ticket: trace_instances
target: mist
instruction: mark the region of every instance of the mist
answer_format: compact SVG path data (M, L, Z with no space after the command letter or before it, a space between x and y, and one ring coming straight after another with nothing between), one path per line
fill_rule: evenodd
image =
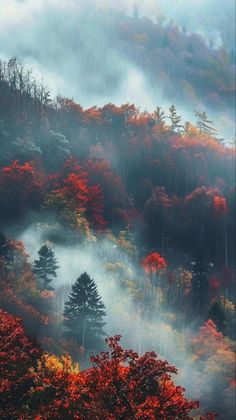
M122 278L136 282L137 288L144 291L147 287L146 283L147 279L136 258L115 245L111 246L111 242L105 236L91 242L83 241L77 245L61 245L47 241L48 228L38 224L32 224L14 236L18 239L23 241L31 263L38 258L37 250L46 243L52 247L60 266L57 274L57 278L53 280L52 285L55 289L58 302L56 309L60 319L64 309L64 304L68 297L72 285L79 276L85 271L94 279L108 315L105 318L106 324L104 328L107 336L118 334L122 335L122 345L126 348L132 348L140 354L149 351L155 351L159 357L176 366L178 370L178 377L174 380L180 385L186 387L187 398L198 399L204 403L204 408L211 409L217 406L214 395L217 391L218 369L204 372L205 380L202 385L200 370L202 361L192 363L191 342L197 333L188 325L182 325L181 330L173 328L168 317L168 309L161 307L150 315L148 308L137 303L131 293L127 294L127 289L122 286ZM105 266L110 263L120 263L123 267L123 272L108 271ZM233 411L233 388L226 397L228 402L228 409ZM89 362L81 359L81 366L86 367ZM201 380L201 389L196 390L196 384ZM172 317L174 312L172 307Z
M18 111L17 93L7 79L1 81L13 99L13 113L9 108L0 120L0 138L3 150L2 188L3 204L2 230L8 239L14 238L23 242L31 267L25 269L37 287L40 282L31 271L39 250L45 243L53 250L59 265L57 276L52 282L51 320L48 329L58 354L64 350L62 338L64 332L63 311L71 287L82 273L86 272L94 279L106 311L104 330L107 336L122 335L122 346L133 349L140 354L154 350L159 356L177 367L179 374L175 381L187 388L187 397L203 401L203 409L221 411L225 408L218 407L219 375L228 411L234 413L233 388L231 390L233 333L234 286L225 284L224 269L233 266L233 177L229 168L233 161L233 150L223 146L232 143L235 130L232 79L234 67L229 55L234 49L234 2L215 0L166 1L52 0L0 0L0 59L7 60L15 56L33 70L33 80L43 80L51 92L52 106L47 107L56 115L47 119L46 104L43 118L36 108L35 115L40 121L31 134L33 113L26 123ZM174 104L183 124L188 120L195 124L194 111L206 112L224 143L210 135L205 144L204 131L182 132L183 125L169 126L161 132L151 114L146 125L127 124L128 114L119 120L119 109L102 126L90 119L66 120L66 108L60 113L60 97L57 103L56 96L72 98L84 108L101 107L109 103L119 105L131 103L139 110L152 112L159 105L168 121L169 107ZM203 268L202 284L206 280L201 306L194 303L194 279L199 273L188 266L198 244L205 254L199 264L209 263L214 255L214 278ZM192 349L192 342L206 322L212 319L215 323L215 332L220 338L211 358ZM152 274L146 274L141 263L146 254L159 251L169 265L154 285ZM64 175L64 163L71 154L75 155L84 174L73 164ZM40 151L40 155L19 153L21 145L31 147L31 139ZM119 245L118 238L122 232L130 236L134 249ZM177 276L179 268L190 274L189 285ZM209 318L215 303L222 308L222 314ZM71 174L76 183L71 198L68 179ZM39 342L46 324L42 323L35 335ZM89 230L84 231L78 220L83 215ZM9 202L16 206L16 214L9 215ZM96 164L109 156L108 163L97 169ZM35 180L28 195L28 184L35 174ZM53 346L48 350L42 339L42 350L55 352ZM18 131L18 118L25 130ZM93 213L92 202L97 207L98 215ZM16 132L10 133L16 119ZM28 292L22 287L21 299ZM36 164L31 167L31 155ZM84 198L79 195L84 188Z
M146 288L146 280L144 272L136 258L130 256L115 244L102 237L93 242L84 241L75 246L54 244L47 240L47 231L38 225L32 225L17 235L17 239L23 241L31 263L38 258L37 252L44 243L49 244L54 251L60 266L57 274L57 278L53 280L52 285L58 292L62 286L71 286L82 273L86 272L94 279L106 308L107 315L105 319L106 323L105 329L107 335L122 334L123 344L127 347L133 348L141 354L147 351L156 351L161 357L166 358L172 363L183 367L186 360L186 346L192 333L187 327L185 333L184 343L180 333L172 329L162 313L153 313L151 317L144 311L144 307L138 306L131 294L127 294L127 289L122 286L122 279L134 281L138 289L142 290ZM105 269L106 265L120 263L123 268L122 272ZM64 309L64 305L62 300L61 313ZM64 300L69 298L65 293Z
M0 28L0 58L5 59L16 56L35 69L35 76L39 81L42 77L52 93L52 97L60 95L72 98L86 108L94 106L101 106L110 102L118 105L126 103L133 103L142 110L153 111L158 104L167 111L171 103L175 103L184 120L194 122L194 109L208 111L210 119L217 122L216 127L219 131L219 136L231 141L234 136L234 121L232 113L228 110L222 113L209 108L203 101L195 100L192 96L180 101L175 93L172 101L167 95L160 77L154 82L144 68L133 61L126 52L119 34L121 21L126 17L133 16L136 5L135 1L122 2L92 0L88 1L30 0L21 1L13 0L8 1L2 0L1 5ZM234 24L234 2L229 0L222 6L220 1L214 2L210 0L202 2L191 0L186 8L183 1L175 2L174 7L171 1L161 2L151 0L138 2L137 9L138 16L148 17L152 22L160 22L165 25L174 19L174 23L185 26L187 31L196 31L208 39L213 39L216 47L225 44L227 36L220 32L228 30L232 35ZM228 20L229 24L222 24L223 18ZM218 14L214 13L218 7ZM208 33L210 28L213 33Z

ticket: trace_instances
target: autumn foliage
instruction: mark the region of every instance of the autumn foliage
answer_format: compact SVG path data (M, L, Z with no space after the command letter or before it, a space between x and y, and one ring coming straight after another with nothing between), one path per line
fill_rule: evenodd
M20 318L16 317L16 318L1 309L0 312L0 389L0 402L1 400L0 409L1 418L17 418L18 407L20 407L24 399L25 392L29 389L32 384L32 377L29 372L29 368L33 366L37 357L39 356L40 352L29 340L26 336Z
M216 406L220 416L228 406L227 420L233 411L230 402L235 379L232 374L234 363L233 339L235 335L234 313L235 309L235 228L234 169L235 149L217 137L216 131L205 113L197 112L198 117L205 115L208 127L201 122L184 122L173 104L167 115L158 105L154 112L143 112L133 104L94 106L86 109L71 99L59 97L53 103L45 86L37 83L18 60L14 58L7 63L0 62L0 198L0 228L4 233L17 231L18 236L31 224L46 239L57 245L78 247L78 256L84 245L93 251L105 269L102 286L112 288L115 304L110 306L119 320L120 311L130 325L127 336L141 333L143 318L147 323L151 340L162 322L167 330L160 336L160 349L168 350L168 336L181 337L180 355L174 354L181 361L182 349L187 348L191 366L197 372L189 386L190 394L204 402L204 409ZM109 351L92 357L92 367L81 371L69 354L60 356L64 350L86 359L88 349L63 336L63 308L70 279L64 278L65 284L54 291L43 290L33 270L22 241L6 240L0 233L0 263L1 347L0 356L2 401L0 417L20 420L65 419L190 419L198 404L185 398L184 389L174 384L172 377L178 370L150 352L142 356L119 345L120 335L107 339ZM230 80L221 86L219 74L228 66L220 51L214 48L209 49L195 34L182 35L175 25L162 26L142 20L142 33L136 33L136 19L129 18L122 23L118 18L115 26L121 37L120 48L130 41L132 52L144 67L153 62L159 70L151 74L152 82L158 74L169 93L176 91L176 86L171 84L171 73L175 67L177 39L185 52L180 61L185 67L187 79L183 81L183 95L198 104L203 92L197 82L207 78L219 88L217 95L210 91L206 94L210 103L222 93L224 97L222 104L232 101L233 85ZM38 357L39 353L25 336L21 321L5 312L21 317L28 334L38 340L43 349L55 352ZM204 72L196 76L196 63L203 59L197 55L196 44L204 57ZM219 72L205 71L205 64L213 60ZM60 279L64 276L64 261L62 257ZM146 57L144 45L154 54ZM159 44L151 48L156 37ZM134 315L128 312L130 307L134 308ZM94 334L90 339L94 346ZM109 282L105 277L109 272Z
M2 201L1 204L1 211L8 220L11 216L14 219L23 215L29 209L38 210L42 197L42 183L33 163L27 162L21 165L18 161L13 161L10 165L2 168L0 175L0 192Z
M147 273L157 273L158 271L163 269L167 267L167 263L166 261L159 253L155 252L150 254L142 260L142 265L144 269Z
M154 352L145 353L142 357L132 350L124 350L119 343L121 336L110 337L106 341L109 347L109 352L103 352L99 355L91 357L92 367L80 372L78 365L73 363L69 355L58 357L46 353L39 357L39 352L26 337L20 320L1 310L1 337L0 346L1 392L1 408L2 418L16 417L21 418L49 419L53 418L64 419L86 419L90 417L97 419L109 418L114 420L118 418L153 419L161 418L165 419L191 419L191 412L198 407L198 402L190 401L185 397L183 388L174 384L171 375L177 373L177 369L166 361L160 360Z

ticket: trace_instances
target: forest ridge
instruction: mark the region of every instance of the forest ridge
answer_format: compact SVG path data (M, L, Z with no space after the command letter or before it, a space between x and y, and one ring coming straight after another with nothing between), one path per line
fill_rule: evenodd
M173 24L165 27L138 16L121 20L116 27L120 37L119 48L128 49L127 54L147 65L151 74L155 67L163 80L163 87L171 100L167 111L158 103L153 111L142 111L131 103L120 105L109 104L84 108L73 99L60 96L53 100L45 83L36 78L32 69L16 57L0 63L0 307L0 381L1 396L0 413L2 419L161 419L215 419L217 414L224 420L234 419L235 356L235 148L219 136L215 124L208 115L206 106L214 107L228 122L233 108L234 89L232 81L233 53L204 43L199 35L188 34ZM174 103L191 97L195 121L186 121ZM185 88L174 95L172 87L180 83L185 69ZM182 59L169 67L178 49ZM28 246L36 243L37 252ZM153 54L154 43L159 54Z

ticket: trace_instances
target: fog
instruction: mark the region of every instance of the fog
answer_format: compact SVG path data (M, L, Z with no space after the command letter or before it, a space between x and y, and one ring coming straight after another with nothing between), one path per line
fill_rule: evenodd
M227 44L230 49L233 43L225 32L229 32L232 37L234 30L234 1L229 0L225 2L209 0L203 1L190 0L186 8L186 2L180 1L175 2L168 0L164 2L152 0L140 1L113 1L89 0L85 1L69 0L1 0L0 29L0 56L3 60L15 56L23 60L26 64L34 67L36 78L43 78L54 96L59 95L71 97L85 107L100 106L110 102L119 105L123 103L133 103L142 109L152 111L158 104L167 110L171 104L162 88L161 79L153 85L144 69L140 66L135 65L120 49L117 44L116 25L118 25L122 16L129 15L133 16L135 12L140 16L147 16L155 22L167 23L172 19L180 25L185 25L187 31L198 31L208 39L214 39L215 45ZM220 116L212 110L207 109L210 119L217 122L217 127L220 131L219 136L227 137L232 139L234 135L234 123L228 115ZM189 104L181 103L174 97L174 102L185 121L194 121L194 112L196 108L206 110L205 103L195 103Z
M52 286L59 291L62 286L71 286L81 274L85 271L94 279L106 308L107 315L105 320L107 324L105 328L107 335L122 334L124 345L132 347L140 353L153 350L158 352L162 357L167 358L172 363L183 364L185 359L184 352L184 342L180 352L173 351L179 341L180 347L180 334L169 326L165 319L164 314L160 313L150 316L143 306L138 306L131 294L127 294L127 286L122 286L122 280L133 280L137 285L137 289L146 290L146 278L138 260L104 237L91 242L84 241L75 246L54 244L47 241L47 229L35 224L18 234L17 239L23 241L31 263L38 258L37 250L46 242L54 251L60 267L57 274L57 278L52 281ZM108 270L105 265L111 263L122 263L122 270ZM190 332L186 330L186 344L189 340ZM68 293L65 293L64 300L68 299ZM61 312L64 308L64 302L62 301ZM64 289L68 291L69 287Z
M105 238L101 238L93 242L84 241L75 246L54 244L47 241L47 229L39 224L33 224L17 235L17 239L23 240L31 263L38 257L37 252L45 242L53 249L60 266L57 277L51 284L56 290L58 302L57 309L58 313L63 313L64 303L68 298L68 294L71 286L80 275L85 271L94 279L103 302L107 313L105 318L106 324L104 328L107 335L122 334L122 345L127 348L131 348L141 354L147 351L154 351L163 359L167 359L169 363L175 365L178 370L178 376L174 379L177 384L186 387L186 395L192 399L200 399L200 403L203 402L204 409L215 410L218 404L213 393L218 392L218 370L214 366L214 357L211 370L204 370L204 383L201 378L202 360L193 362L191 350L191 342L197 331L192 330L191 327L182 325L181 329L174 329L168 319L168 312L161 306L150 314L148 307L137 305L129 287L129 294L126 287L122 287L122 279L134 280L138 284L138 288L147 290L147 285L145 275L138 262L137 258L131 256ZM233 388L228 390L228 395L223 395L227 402L229 413L234 411ZM105 267L107 263L118 263L122 263L124 267L123 272L108 271ZM174 317L173 307L171 312ZM199 389L198 383L202 383Z
M158 104L167 112L171 103L162 87L161 81L153 83L146 71L132 61L117 46L117 31L116 25L123 16L146 16L153 21L168 25L172 19L181 26L185 26L187 33L195 31L201 34L208 42L214 38L214 48L224 45L230 50L234 47L234 1L227 0L223 3L219 0L160 1L156 0L121 0L117 2L109 0L0 0L0 58L6 60L15 55L34 68L34 74L37 79L44 79L54 97L60 95L73 98L84 107L101 106L110 102L120 105L126 103L133 103L142 110L153 111ZM60 266L57 276L51 283L60 298L56 309L61 315L71 286L85 270L95 281L107 311L105 331L107 335L122 334L122 345L132 348L140 354L152 350L178 368L181 374L176 381L185 386L189 397L194 399L201 398L196 393L196 387L192 387L192 382L199 380L198 362L192 363L190 344L193 336L197 333L188 326L183 325L177 331L167 316L176 314L172 307L169 315L167 308L159 308L150 315L144 305L138 304L139 300L132 295L132 288L125 286L122 281L130 281L137 285L136 290L148 293L146 279L137 256L132 256L104 237L91 242L84 240L76 245L66 244L68 231L63 241L56 244L50 243ZM183 116L183 121L195 121L194 114L195 109L208 112L209 118L213 120L220 131L219 135L230 140L234 134L234 120L227 114L218 115L213 109L208 110L204 101L184 103L174 99L178 113ZM29 218L27 227L15 232L14 227L6 233L8 237L13 237L24 242L31 263L38 258L37 252L49 237L46 228L39 224L31 223ZM218 371L206 372L206 382L200 394L206 393L206 402L214 400L214 389ZM107 263L121 263L122 271L115 271L107 268ZM61 239L65 232L60 231ZM228 403L233 405L233 399Z

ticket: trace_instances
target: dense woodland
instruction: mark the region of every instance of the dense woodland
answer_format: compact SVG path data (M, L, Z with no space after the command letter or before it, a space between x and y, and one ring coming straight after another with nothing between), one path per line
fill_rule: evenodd
M207 113L197 106L197 97L203 97L206 104L214 103L219 111L232 109L234 98L232 79L233 58L222 48L217 50L205 44L199 35L190 35L173 25L150 24L149 19L140 19L137 33L137 16L117 24L121 47L145 66L163 73L163 87L171 99L168 112L164 112L160 104L151 112L141 111L131 103L118 106L112 104L86 109L72 99L61 97L52 100L49 89L35 78L31 69L16 58L0 62L0 230L0 294L1 316L0 331L1 419L189 419L193 418L214 419L217 412L221 419L234 419L235 360L235 149L218 137L216 128ZM100 259L105 283L98 289L96 277L89 272L78 272L75 278L64 278L64 282L56 283L64 262L56 254L60 247L77 250L78 254L87 246ZM122 347L120 334L124 336L126 347L132 344L131 336L136 324L135 312L147 325L145 335L154 342L160 328L175 342L175 349L168 349L168 342L147 352L142 355ZM105 291L110 288L120 306L114 315L121 325L114 335L106 338L112 321L107 315ZM195 121L184 121L173 101L182 99L183 93L195 98ZM19 238L28 227L41 235L35 260ZM174 96L171 84L181 83L183 70L185 74L186 87ZM208 77L208 92L200 83ZM164 359L173 359L176 367Z

